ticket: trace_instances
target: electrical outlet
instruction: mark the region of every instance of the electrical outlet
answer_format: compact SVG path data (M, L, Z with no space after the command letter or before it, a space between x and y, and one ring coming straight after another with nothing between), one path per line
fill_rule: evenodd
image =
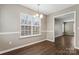
M78 29L79 31L79 26Z
M10 40L9 42L10 46L12 43Z

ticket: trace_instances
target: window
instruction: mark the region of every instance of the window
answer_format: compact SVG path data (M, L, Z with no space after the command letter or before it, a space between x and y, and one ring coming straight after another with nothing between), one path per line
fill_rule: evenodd
M36 36L41 34L40 29L41 31L41 19L37 17L34 17L30 15L24 14L19 15L21 16L20 19L21 20L20 25L21 26L20 33L20 37L25 37Z

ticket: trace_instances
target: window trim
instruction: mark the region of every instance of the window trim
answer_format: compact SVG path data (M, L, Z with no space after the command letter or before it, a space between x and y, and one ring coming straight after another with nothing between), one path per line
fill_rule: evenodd
M29 35L22 36L21 33L21 28L22 24L21 23L21 19L22 15L32 16L33 18L33 16L28 14L22 13L20 13L20 38L24 38L37 36L41 35L41 20L40 18L39 24L38 28L39 26L39 33L37 34L33 34L33 30L32 27L33 25L32 24L28 26L31 26L31 34Z

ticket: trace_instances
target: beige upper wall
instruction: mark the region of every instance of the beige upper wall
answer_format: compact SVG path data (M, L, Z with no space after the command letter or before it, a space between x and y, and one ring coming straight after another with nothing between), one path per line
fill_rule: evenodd
M19 30L20 25L19 27L20 23L19 25L20 22L20 14L23 13L27 14L34 15L37 13L32 10L19 5L2 5L1 8L2 6L1 11L1 21L2 25L1 23L2 28L1 28L0 32L12 32L16 31L14 32L19 31ZM46 30L45 26L46 27L45 25L43 28L42 26L42 30ZM44 18L46 17L45 15ZM42 22L44 21L43 19ZM16 26L17 24L18 26ZM7 19L7 20L6 21L6 19ZM4 24L3 25L3 23L4 23ZM11 24L11 25L10 26L10 24ZM5 28L6 28L6 29L5 30Z
M75 27L76 31L76 40L75 44L76 42L76 47L78 47L79 49L79 29L78 31L79 23L79 5L75 5L71 7L57 12L51 14L47 16L47 23L48 21L47 26L47 32L48 30L47 35L47 39L54 41L53 36L53 26L54 28L53 19L54 21L53 17L57 15L59 15L73 11L76 11L76 29ZM51 32L50 33L50 31L51 31Z
M0 5L0 33L1 33L2 32L19 32L20 30L19 31L20 27L20 13L23 13L32 15L36 14L36 12L32 10L27 8L20 5L14 4L15 5L11 4L7 4L3 5ZM41 18L41 28L42 34L38 36L30 37L21 39L18 33L10 34L6 34L2 35L0 34L0 45L0 50L5 50L19 46L31 43L42 40L46 39L46 32L45 32L47 28L46 27L47 23L45 14L42 20ZM12 43L10 46L9 42L13 42Z

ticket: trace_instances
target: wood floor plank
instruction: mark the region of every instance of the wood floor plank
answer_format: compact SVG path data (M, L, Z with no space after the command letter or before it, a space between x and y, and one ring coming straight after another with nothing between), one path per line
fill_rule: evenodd
M1 55L75 55L79 54L79 50L74 49L70 48L60 48L56 46L56 43L52 42L45 40L47 41L45 41L38 43L28 46L27 46L23 48L17 49L3 54ZM67 39L67 38L66 37L66 39ZM59 41L59 40L58 39L58 41ZM66 42L67 42L67 41L66 40Z

